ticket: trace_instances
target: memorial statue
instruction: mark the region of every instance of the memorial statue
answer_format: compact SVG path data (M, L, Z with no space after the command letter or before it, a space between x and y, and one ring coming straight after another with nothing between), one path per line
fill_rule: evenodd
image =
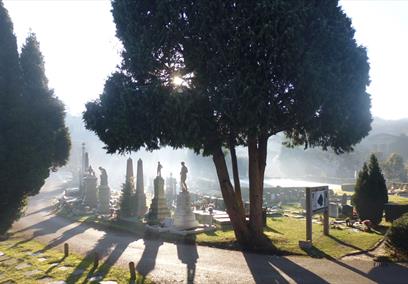
M95 173L92 167L91 166L90 164L89 167L87 170L88 174L91 176L95 176Z
M186 180L188 171L187 167L186 167L184 162L181 162L182 168L181 167L180 178L180 187L183 192L188 190L187 189Z
M107 186L108 184L108 178L106 170L102 167L99 167L100 172L101 170L100 181L100 185L103 186Z
M161 177L161 170L163 167L160 162L158 162L157 171L157 176Z

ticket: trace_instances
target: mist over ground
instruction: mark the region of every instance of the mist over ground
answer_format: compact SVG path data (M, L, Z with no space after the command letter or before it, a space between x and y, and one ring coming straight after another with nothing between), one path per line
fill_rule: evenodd
M301 147L290 149L282 145L284 138L283 134L279 134L270 138L268 144L268 154L265 180L280 179L279 186L286 186L293 179L308 181L331 183L341 183L354 178L355 173L361 169L363 163L367 160L370 153L374 152L378 155L380 160L395 152L399 153L404 159L408 161L408 151L405 146L408 142L408 119L396 120L386 120L375 118L372 124L372 132L357 145L354 152L339 155L335 155L332 151L323 151L319 149L305 149ZM109 186L114 190L120 190L125 180L126 168L126 161L130 156L133 160L134 172L136 174L137 161L140 157L143 161L145 189L148 191L156 174L158 160L162 165L162 178L167 178L172 174L178 181L181 167L180 163L184 161L189 170L187 182L193 191L219 190L216 173L211 157L203 157L188 149L180 149L174 150L169 147L151 152L143 150L124 155L114 154L107 154L103 147L104 145L94 133L86 130L81 117L67 115L66 122L71 132L72 146L70 160L66 168L72 171L79 171L82 143L85 143L91 165L95 171L98 177L100 173L97 167L101 166L106 169L109 177ZM238 163L241 178L244 186L248 171L247 162L247 149L242 147L237 149ZM204 183L208 183L208 187L201 188ZM200 180L200 189L196 184Z

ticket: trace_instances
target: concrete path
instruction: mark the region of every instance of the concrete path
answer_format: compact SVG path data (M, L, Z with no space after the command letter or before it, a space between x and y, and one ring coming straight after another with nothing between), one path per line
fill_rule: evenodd
M156 240L149 240L137 239L130 234L117 232L107 232L93 228L89 225L75 222L53 215L50 211L54 198L62 193L61 186L64 180L57 172L49 178L40 194L30 199L26 216L14 224L13 231L46 244L46 248L60 247L66 242L70 244L71 249L79 253L84 254L97 252L105 258L101 263L104 268L109 267L115 264L126 267L130 261L134 262L138 271L151 278L158 283L408 283L408 266L400 264L394 264L383 266L377 266L369 259L353 259L345 261L321 259L315 259L308 257L281 257L224 250L202 246L166 243ZM76 278L75 271L68 279L70 283L75 283Z

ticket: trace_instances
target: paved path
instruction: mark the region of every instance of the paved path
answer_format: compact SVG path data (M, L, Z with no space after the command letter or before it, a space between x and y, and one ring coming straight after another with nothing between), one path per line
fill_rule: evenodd
M103 267L110 267L113 263L127 267L129 261L135 262L138 271L159 283L408 283L408 267L400 264L375 267L370 259L353 259L345 261L321 259L315 259L307 257L281 257L224 250L201 246L166 243L156 240L149 240L137 239L128 233L112 232L108 233L94 228L88 225L70 221L54 215L50 211L53 199L61 193L62 177L58 173L52 175L47 181L40 194L30 199L27 215L13 226L14 231L47 244L46 248L60 247L67 241L73 250L79 253L97 252L105 257L102 262ZM73 272L69 279L71 283L75 282L76 278Z

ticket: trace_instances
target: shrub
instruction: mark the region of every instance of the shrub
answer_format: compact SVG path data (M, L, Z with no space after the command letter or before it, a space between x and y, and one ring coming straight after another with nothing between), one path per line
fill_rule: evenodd
M362 170L359 173L355 189L355 193L353 196L352 201L355 206L360 219L363 220L370 220L373 225L378 225L382 219L384 208L384 204L388 202L388 195L385 181L378 163L376 156L373 153L370 158L369 166L365 163Z
M392 224L392 225L387 234L387 243L400 250L402 250L406 253L408 253L408 212L401 217L395 220Z

